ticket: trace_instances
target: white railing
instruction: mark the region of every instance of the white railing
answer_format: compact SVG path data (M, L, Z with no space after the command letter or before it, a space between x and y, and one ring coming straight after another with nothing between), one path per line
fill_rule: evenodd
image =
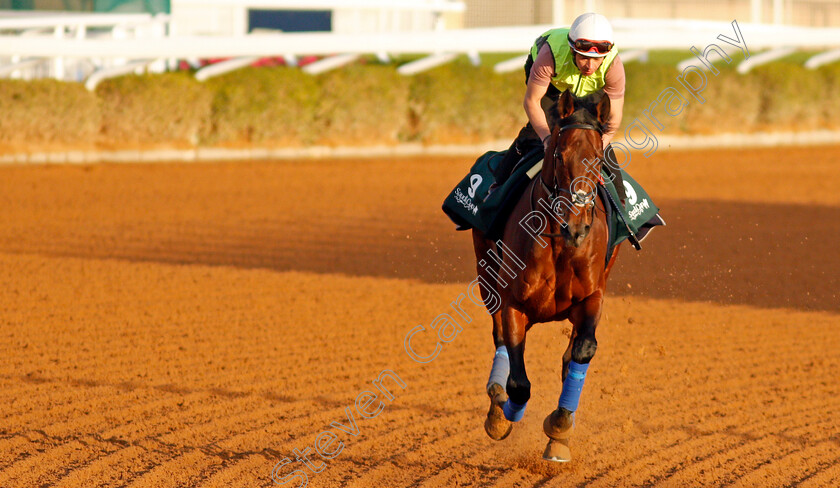
M289 59L304 55L343 56L309 71L319 72L327 68L341 65L354 55L419 54L434 56L425 66L451 60L454 54L468 54L475 59L479 53L509 53L521 56L529 47L535 38L553 26L547 25L534 26L447 30L439 31L354 34L346 33L267 33L231 36L166 36L117 38L113 35L105 37L0 36L0 57L17 57L18 62L36 59L87 59L102 66L108 60L136 61L166 58L189 59L285 57ZM733 26L725 22L678 20L614 19L616 43L625 53L635 51L634 56L643 59L645 51L656 49L676 49L688 51L693 45L701 50L708 44L716 43L738 60L737 49L717 39L720 34L735 39ZM739 23L740 32L751 54L765 49L787 54L792 49L827 50L832 54L820 56L819 62L837 61L836 49L840 48L840 28L813 28ZM403 71L407 74L415 73L416 65ZM229 63L233 67L249 64L243 62ZM818 64L815 60L807 65L811 67ZM756 58L749 67L756 65Z
M130 55L101 57L89 56L64 56L58 53L43 56L33 55L26 49L29 41L48 40L59 44L83 40L100 43L118 42L122 40L161 37L167 35L168 15L92 13L0 11L0 77L28 78L49 76L58 79L81 81L99 69L124 65L129 62ZM166 67L160 63L152 68L156 71L163 71Z
M68 27L73 29L94 27L133 26L147 25L156 17L146 13L132 13L128 14L114 13L87 13L32 11L0 11L0 31L9 30L22 30L36 28L51 28Z
M449 14L464 14L465 2L457 0L172 0L172 16L141 14L0 11L0 77L29 78L49 76L59 79L79 81L88 78L88 87L95 87L99 80L127 72L125 66L134 66L137 72L147 69L162 72L168 59L170 69L175 67L176 58L163 53L178 45L197 46L208 40L203 34L210 34L212 39L224 41L228 37L248 37L248 9L283 10L329 10L334 33L443 31ZM155 38L175 37L176 32L182 35L168 43L152 43L154 55L142 55L130 46L132 38L141 45ZM222 53L195 56L180 51L175 55L196 67L198 58L226 56ZM307 71L315 73L341 65L341 60L331 60ZM117 49L101 55L82 46L111 45ZM276 53L294 63L296 50ZM38 44L38 40L53 41L44 50L30 49ZM243 64L240 60L228 64L228 69ZM66 43L70 38L81 42ZM378 51L380 59L387 55ZM255 38L249 37L251 43L256 43ZM214 73L224 72L220 67Z
M497 52L518 53L526 51L536 37L553 26L547 25L447 30L439 32L382 33L370 34L306 33L264 33L257 35L208 37L195 36L113 39L66 39L47 37L24 38L0 36L0 56L19 54L27 56L123 57L136 58L170 57L185 58L193 57L202 58L244 56L254 56L356 54L374 54L382 51L394 54L417 54L443 52ZM716 38L719 33L734 38L732 26L726 22L695 29L615 29L616 44L623 49L685 49L713 42L721 44ZM740 30L751 51L791 46L802 49L814 49L840 47L840 28L769 27L764 25L742 24Z

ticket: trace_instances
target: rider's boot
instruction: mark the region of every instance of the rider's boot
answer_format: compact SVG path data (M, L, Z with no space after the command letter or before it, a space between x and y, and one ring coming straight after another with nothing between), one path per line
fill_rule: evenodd
M607 163L603 165L603 166L608 174L610 174L620 201L623 206L627 198L622 175L620 169L614 168L611 164ZM615 155L611 144L608 144L604 151L607 161L617 164Z

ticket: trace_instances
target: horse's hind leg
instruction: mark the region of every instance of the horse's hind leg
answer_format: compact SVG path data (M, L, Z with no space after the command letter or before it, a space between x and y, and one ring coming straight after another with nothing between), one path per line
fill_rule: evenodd
M544 431L549 438L543 457L547 460L559 462L571 461L569 442L574 426L574 413L577 408L588 366L596 351L595 329L600 318L602 299L600 294L596 294L571 310L570 319L574 325L572 337L563 359L563 390L558 403L558 408L546 418L543 425Z

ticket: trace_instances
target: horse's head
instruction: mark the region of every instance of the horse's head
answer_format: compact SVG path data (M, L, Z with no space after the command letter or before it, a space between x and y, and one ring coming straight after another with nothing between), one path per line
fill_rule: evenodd
M561 95L550 119L556 120L546 152L541 178L544 186L552 200L552 206L557 214L566 224L562 229L562 234L568 244L577 247L583 243L593 224L597 182L600 181L600 173L604 155L601 135L610 110L609 98L601 92L582 98L575 97L567 91Z

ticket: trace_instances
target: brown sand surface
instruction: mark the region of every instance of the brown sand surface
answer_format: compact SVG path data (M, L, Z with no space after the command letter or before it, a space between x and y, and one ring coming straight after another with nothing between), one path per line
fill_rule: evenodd
M649 159L635 154L629 170L652 194L669 226L653 232L640 253L623 247L608 290L606 314L598 330L599 347L584 389L572 446L574 461L564 465L542 462L542 418L554 408L560 391L560 358L568 337L569 323L540 324L530 331L526 359L533 394L525 418L505 441L490 441L482 427L487 401L484 388L493 352L488 316L467 300L464 330L428 364L410 360L402 343L411 329L447 311L475 274L469 233L457 233L439 208L444 195L471 165L468 158L0 167L0 487L193 486L275 486L270 474L280 460L291 458L277 478L300 468L312 487L583 486L840 486L840 163L840 147L662 152ZM375 418L361 418L353 402L383 370L393 371L406 385L382 382L394 396ZM313 452L317 436L330 429L344 449L326 462ZM431 352L435 342L424 332L416 336L415 348ZM307 449L314 471L293 459Z

